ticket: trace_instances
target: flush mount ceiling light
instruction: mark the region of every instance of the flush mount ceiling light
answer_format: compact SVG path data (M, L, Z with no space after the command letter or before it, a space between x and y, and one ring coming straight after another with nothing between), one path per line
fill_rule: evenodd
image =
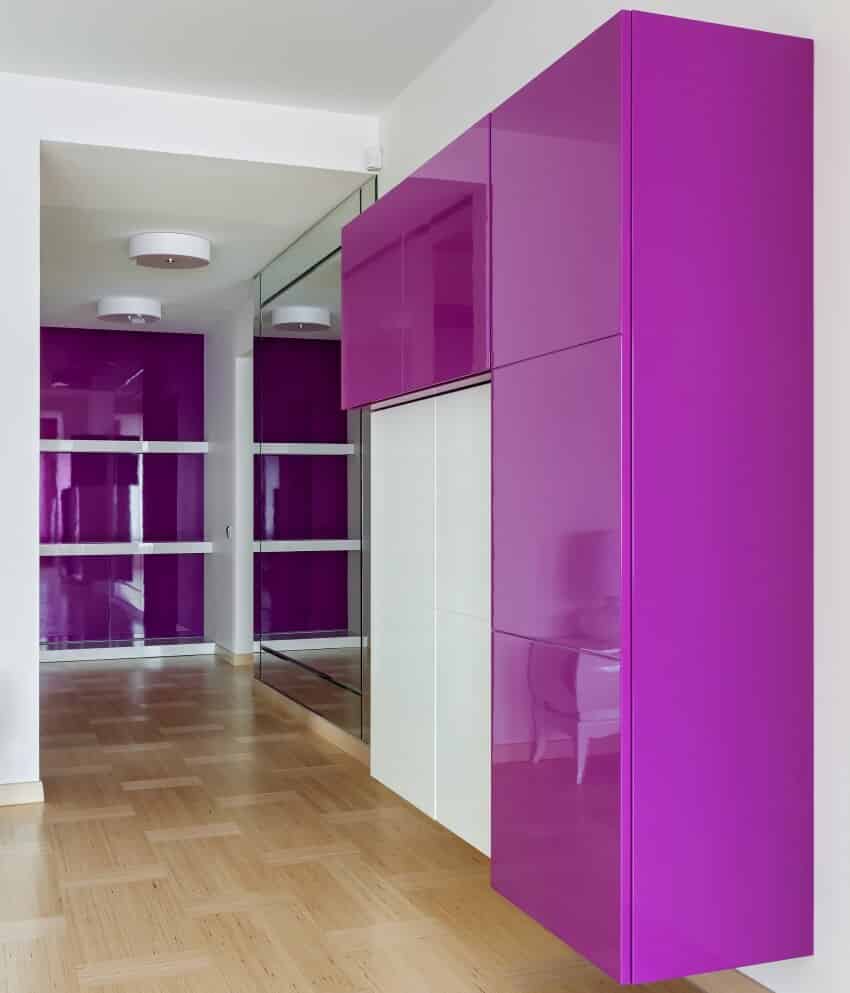
M164 232L149 232L133 235L129 240L129 256L140 266L165 269L192 269L205 267L209 264L211 248L209 240L200 236L182 233Z
M162 310L160 301L151 298L130 296L107 296L98 301L97 308L97 315L100 320L109 321L125 321L135 326L143 326L151 324L161 319Z
M324 307L303 305L283 305L272 308L268 315L268 323L276 329L292 331L325 331L331 328L331 317L329 309Z

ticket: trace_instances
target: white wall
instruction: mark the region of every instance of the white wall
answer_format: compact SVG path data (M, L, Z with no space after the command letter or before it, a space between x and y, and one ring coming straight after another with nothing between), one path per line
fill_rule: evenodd
M0 571L0 689L4 705L0 729L0 784L38 780L38 487L39 169L39 145L41 140L74 142L362 172L367 147L377 142L377 122L373 117L330 113L5 74L0 74L0 119L3 123L3 149L0 161L0 261L4 291L0 305L0 335L3 363L3 388L0 392L0 467L7 482L0 499L0 507L6 526L3 567Z
M845 510L850 504L850 393L846 381L850 360L850 175L850 114L846 111L850 84L850 4L833 0L674 0L667 3L650 3L642 9L812 37L816 44L815 119L816 473L816 954L813 958L747 969L748 973L779 993L841 993L850 987L850 732L845 714L850 693L850 670L844 656L845 619L850 601L850 518ZM381 119L385 166L380 182L382 193L561 55L619 8L614 3L585 0L497 0L398 98Z
M231 314L207 332L205 354L205 421L209 452L205 460L205 516L206 536L213 542L213 552L205 557L205 636L234 654L250 653L253 649L253 579L252 575L253 507L253 468L252 464L253 418L252 360L254 309L250 285L245 285L241 300ZM229 539L226 532L228 525L231 530Z

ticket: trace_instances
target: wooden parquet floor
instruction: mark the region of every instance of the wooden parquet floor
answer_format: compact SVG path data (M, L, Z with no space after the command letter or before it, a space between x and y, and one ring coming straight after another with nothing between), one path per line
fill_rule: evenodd
M169 662L45 666L42 670L42 755L46 805L0 808L0 993L373 993L607 993L620 989L488 888L486 859L372 780L362 764L253 697L251 673L198 657ZM667 993L692 993L686 982L651 987Z

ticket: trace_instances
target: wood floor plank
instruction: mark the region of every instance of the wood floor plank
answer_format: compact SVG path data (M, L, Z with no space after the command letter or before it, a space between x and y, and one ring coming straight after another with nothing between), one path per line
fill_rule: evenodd
M286 715L274 713L268 697L255 696L253 675L208 658L45 666L42 686L44 807L0 808L0 993L392 993L614 993L620 987L489 889L489 861L375 781L361 763ZM651 993L688 993L686 983L654 984Z

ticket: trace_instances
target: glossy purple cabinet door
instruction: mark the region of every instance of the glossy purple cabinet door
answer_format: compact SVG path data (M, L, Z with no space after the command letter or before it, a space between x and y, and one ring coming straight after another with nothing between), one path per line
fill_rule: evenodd
M393 216L392 203L379 201L342 231L342 407L349 409L403 393L403 264L401 231Z
M493 622L496 630L586 650L607 652L619 649L621 642L620 591L620 336L615 336L493 371Z
M615 654L601 654L495 633L493 639L492 842L492 883L495 889L607 972L619 976L621 912L620 893L620 661Z
M621 331L620 304L623 160L622 142L627 14L615 16L492 113L493 247L493 366L499 366Z
M486 371L490 364L489 311L489 245L490 131L488 117L466 132L344 228L342 242L343 276L342 285L343 407L350 408Z
M489 317L488 313L489 259L489 118L470 129L405 181L400 189L411 205L404 245L405 336L404 341L404 391L409 392L485 371L489 368Z
M132 454L98 453L64 453L42 452L40 456L40 539L41 543L118 542L141 541L139 456Z

